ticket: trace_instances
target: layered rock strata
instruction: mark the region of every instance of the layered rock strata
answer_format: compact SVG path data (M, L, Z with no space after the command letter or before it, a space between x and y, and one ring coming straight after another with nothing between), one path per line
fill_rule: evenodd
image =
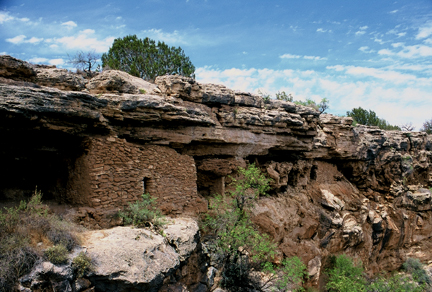
M106 227L114 225L108 212L137 199L144 190L156 197L165 213L173 215L187 214L195 217L206 211L209 196L226 191L238 167L254 162L273 179L270 196L261 198L254 211L253 220L261 230L271 235L278 244L282 256L298 255L308 266L312 282L319 285L330 254L346 253L362 260L369 273L398 269L407 257L416 257L425 262L432 260L430 241L432 224L431 207L431 162L432 138L422 132L384 131L374 127L353 127L351 118L328 115L290 102L274 100L266 101L258 95L231 90L221 85L202 84L190 78L175 76L159 76L154 85L117 71L108 71L80 82L71 88L72 73L52 68L41 69L4 55L0 60L0 134L3 138L0 143L0 158L4 167L1 174L5 179L0 188L0 199L18 200L27 195L36 185L41 186L48 198L77 206L76 219L84 225ZM57 75L65 73L64 82Z

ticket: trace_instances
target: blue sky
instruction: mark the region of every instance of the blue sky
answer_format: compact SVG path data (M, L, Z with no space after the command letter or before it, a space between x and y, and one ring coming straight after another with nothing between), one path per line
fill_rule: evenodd
M298 99L310 98L317 101L324 97L330 100L330 113L342 115L356 106L371 109L392 124L400 125L411 122L418 130L424 121L432 118L432 1L346 0L261 1L255 0L192 0L90 1L0 0L0 54L6 54L35 63L53 64L63 68L69 68L67 54L72 55L79 50L95 52L101 54L107 51L115 38L131 34L163 41L172 46L181 46L196 68L196 79L201 82L221 83L230 88L253 92L260 90L273 94L278 91L286 91Z

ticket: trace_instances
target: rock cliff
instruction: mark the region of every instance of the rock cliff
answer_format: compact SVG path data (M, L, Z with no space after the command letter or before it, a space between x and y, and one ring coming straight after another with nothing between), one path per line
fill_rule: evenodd
M206 211L208 197L226 190L238 167L253 161L273 179L270 196L261 198L254 211L253 220L262 231L268 233L278 244L280 252L285 256L298 255L308 266L312 284L321 285L324 277L321 272L329 255L343 253L361 259L370 274L399 268L407 257L416 257L426 263L432 260L431 247L432 216L431 173L432 136L417 132L384 131L374 127L352 126L352 118L322 114L310 108L276 100L265 101L259 95L231 90L221 85L202 84L190 78L178 76L161 76L152 84L118 71L105 71L90 79L67 71L45 66L35 66L8 56L1 56L0 61L0 159L2 163L0 193L0 200L18 200L24 197L38 184L49 199L75 206L77 221L84 225L102 228L114 225L109 215L111 211L137 199L144 190L155 196L164 212L173 216L186 215L196 217ZM192 288L193 280L189 279L185 285Z

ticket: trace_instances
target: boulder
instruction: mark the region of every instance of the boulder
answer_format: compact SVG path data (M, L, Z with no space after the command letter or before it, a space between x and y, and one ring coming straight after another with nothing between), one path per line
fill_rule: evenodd
M111 229L98 231L89 231L83 235L84 239L83 244L87 250L87 254L92 258L95 264L94 272L88 277L97 290L102 291L129 291L135 289L143 291L158 291L162 284L164 278L172 274L191 253L196 248L198 236L198 226L195 220L184 218L176 218L159 234L149 230L129 227L116 227Z
M344 208L345 204L345 203L330 192L330 191L322 189L321 191L322 195L322 199L321 203L323 206L328 208L332 210L341 210Z
M56 88L63 90L79 91L84 90L86 85L87 81L83 76L76 74L65 69L49 68L36 68L37 76L35 79L35 83L39 85L44 86Z
M18 80L23 81L33 81L36 76L36 72L31 64L27 62L17 59L8 55L0 55L0 77L8 79Z
M86 87L91 93L98 94L110 92L118 93L141 94L154 94L159 92L156 85L134 76L132 76L125 72L117 70L106 70L92 78L86 85Z

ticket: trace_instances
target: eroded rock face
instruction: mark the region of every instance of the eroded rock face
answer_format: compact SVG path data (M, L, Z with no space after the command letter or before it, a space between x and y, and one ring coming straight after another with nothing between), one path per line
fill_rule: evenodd
M199 240L197 221L187 218L170 219L170 223L162 229L161 234L148 229L125 227L117 227L110 229L86 232L82 234L82 246L74 253L77 254L81 250L92 259L93 269L84 274L83 278L77 278L76 272L71 265L73 254L69 263L57 266L49 262L43 262L34 267L31 273L20 279L21 291L44 291L48 290L61 291L111 291L115 292L130 291L159 291L163 284L164 279L174 273L189 257L196 248Z
M142 94L154 94L158 92L156 85L148 82L140 78L132 76L122 71L116 70L108 70L98 74L94 77L86 84L86 88L92 93L97 94L111 92L119 93Z
M106 71L87 81L85 89L75 88L73 92L52 88L49 83L35 83L36 73L28 64L10 57L3 57L0 84L0 134L7 138L0 145L0 157L5 162L4 169L12 169L18 162L35 161L42 153L51 166L57 160L63 162L63 172L72 176L59 176L56 180L44 182L52 187L52 196L87 209L79 199L80 189L71 187L74 174L92 170L92 175L82 176L91 179L89 191L94 198L101 195L100 211L112 203L124 204L127 196L135 198L141 194L123 194L145 189L146 179L162 186L167 179L179 194L188 192L193 195L171 197L164 195L158 197L159 205L173 213L177 210L193 210L195 217L206 210L205 206L209 196L230 190L231 177L237 178L236 169L253 162L272 178L270 196L261 198L253 212L252 220L278 243L280 252L285 256L300 256L311 273L311 282L320 285L322 278L321 270L329 255L344 253L362 260L368 273L373 274L383 270L391 271L400 267L407 257L416 257L425 262L432 260L430 237L432 230L431 193L429 189L432 185L432 136L417 132L384 131L374 127L358 126L353 128L351 118L320 114L315 110L284 101L273 100L266 102L258 95L231 90L221 85L202 84L191 78L179 76L160 76L153 85L118 71ZM84 159L92 150L87 141L115 141L115 147L124 152L123 157L113 157L110 162L93 165ZM139 154L129 158L130 144L134 144L133 148L144 153L149 146L155 145L162 156L158 165L163 171L155 172L155 164L141 161ZM170 169L180 169L183 162L196 171L196 187L187 186L170 174ZM19 182L7 189L0 186L0 198L11 198L16 194L24 194ZM170 256L175 252L179 258L185 258L175 246L182 244L172 240L167 246L167 261L176 266L178 261ZM171 285L177 289L201 285L201 276ZM180 156L189 158L182 160L168 159L166 153L175 151ZM117 173L130 178L135 187L125 186ZM27 151L25 136L38 145ZM117 272L108 270L99 277L106 279ZM73 189L66 196L59 185ZM156 248L153 254L157 256L164 254ZM67 155L75 148L80 149L73 155ZM16 157L17 149L26 155ZM64 138L71 143L56 143ZM130 280L140 274L129 274ZM200 208L192 208L198 201ZM112 188L112 192L100 191ZM77 145L67 149L68 144ZM121 273L113 277L120 279Z

